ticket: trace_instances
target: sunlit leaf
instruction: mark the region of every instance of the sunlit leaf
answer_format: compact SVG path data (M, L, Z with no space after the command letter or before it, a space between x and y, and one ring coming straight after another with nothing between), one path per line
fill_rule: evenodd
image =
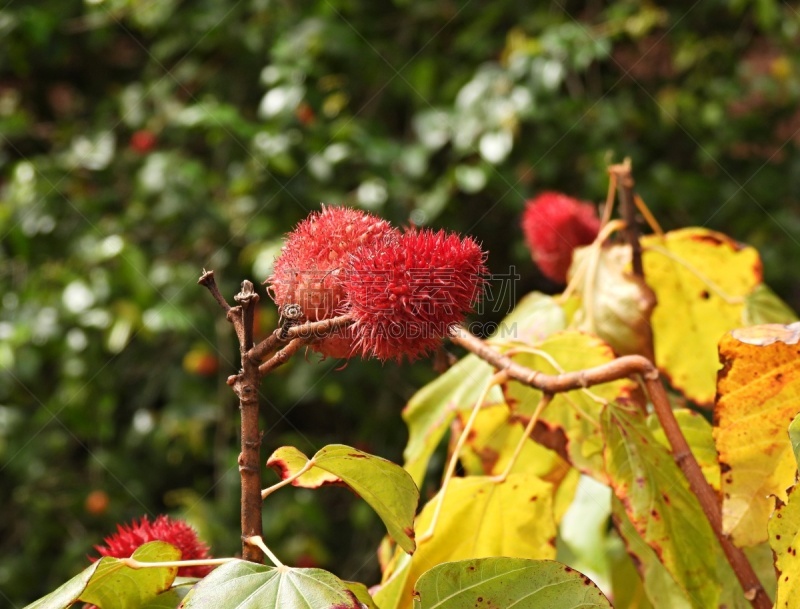
M630 272L631 254L630 247L620 245L599 249L587 247L576 250L571 271L582 268L582 278L577 293L581 299L581 306L572 321L571 327L595 334L612 346L617 354L623 355L636 353L645 354L649 348L650 316L655 300L648 286Z
M692 410L683 408L672 411L683 434L691 448L692 452L709 484L716 490L720 490L720 469L717 452L714 442L712 426L703 416ZM647 418L647 423L655 439L659 441L663 446L669 448L669 443L657 417L653 414Z
M673 385L696 403L710 407L715 397L715 378L718 367L716 345L725 332L742 325L745 299L761 281L761 262L756 250L742 245L722 234L702 228L687 228L669 232L663 238L653 235L642 238L644 270L647 282L656 293L657 301L651 320L654 336L656 364Z
M786 490L795 482L797 465L786 429L800 411L800 361L797 354L800 326L799 322L788 326L766 325L737 330L725 336L720 343L719 350L723 368L719 376L717 403L714 412L715 425L714 436L721 464L723 501L723 528L738 545L754 545L767 540L767 522L774 508L776 497L785 502L787 498Z
M606 479L602 453L604 442L600 429L599 417L603 400L611 401L630 396L636 387L632 381L625 379L592 387L589 391L578 390L557 394L542 413L534 431L534 438L563 455L575 467L601 481ZM513 355L514 361L524 366L549 374L558 374L565 371L579 370L611 362L615 356L612 349L604 342L595 336L574 331L566 331L551 336L535 346L537 350L544 352L548 357L537 354L522 352ZM503 386L507 404L517 413L528 417L532 414L542 395L540 391L512 380Z
M788 503L778 505L768 523L769 542L775 556L775 567L778 573L778 579L776 607L794 607L800 597L800 557L798 553L800 549L800 492L795 485L788 494Z
M436 566L422 575L416 583L414 609L474 609L478 607L513 607L517 609L537 609L545 607L549 609L610 608L611 604L593 582L589 578L566 565L553 561L498 557L450 562Z
M407 552L413 552L415 548L413 522L419 499L419 491L408 473L401 467L387 460L344 445L328 445L314 455L312 468L291 483L298 487L316 488L323 484L344 484L353 490L372 507L384 523L393 539ZM301 452L292 447L284 447L275 451L266 463L286 479L299 471L309 461Z
M497 556L521 558L551 559L555 557L555 543L556 527L553 519L552 486L530 474L512 474L501 484L488 477L454 478L447 493L435 534L431 539L420 544L412 558L402 554L396 556L386 573L380 589L374 595L376 603L383 609L409 609L412 605L413 584L424 572L441 563L456 560ZM416 522L416 529L422 532L427 531L438 501L438 495L423 508Z
M603 431L607 439L606 462L614 493L623 503L627 515L637 532L658 555L660 560L693 604L702 608L715 606L720 593L720 587L716 580L717 564L708 557L716 546L716 540L695 496L688 488L688 484L668 451L656 442L646 425L642 412L639 408L626 409L620 406L611 405L602 412Z
M93 604L104 609L136 609L155 598L161 593L169 589L176 576L178 568L153 568L133 569L124 565L118 558L104 557L48 595L29 605L26 609L66 609L78 601ZM131 557L143 562L159 562L180 560L181 551L167 542L154 541L141 545Z
M409 440L404 453L405 467L417 484L422 484L430 457L446 433L457 412L472 408L494 372L491 366L473 355L467 355L435 380L424 387L413 396L402 413L409 430ZM521 299L513 311L500 323L491 340L503 343L515 342L532 343L564 328L567 323L563 309L550 296L534 293ZM492 388L484 404L499 404L504 402L499 388Z
M320 569L278 568L237 560L218 567L199 583L184 600L183 609L246 609L250 608L269 609L301 608L306 609L361 609L361 603L347 585L332 574Z

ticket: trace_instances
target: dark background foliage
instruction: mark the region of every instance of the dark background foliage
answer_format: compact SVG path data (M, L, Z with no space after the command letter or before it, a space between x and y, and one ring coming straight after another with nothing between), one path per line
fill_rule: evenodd
M214 269L226 295L233 296L242 278L265 279L285 232L323 202L361 207L401 224L415 223L470 233L484 243L494 273L520 273L514 291L492 301L480 319L498 319L525 291L558 289L539 276L522 241L518 220L526 198L553 188L597 203L605 197L607 163L632 157L639 192L666 228L697 224L724 231L762 251L767 282L797 310L800 292L792 276L800 232L800 46L800 8L794 2L559 3L327 0L297 3L262 0L15 0L0 9L0 517L0 596L11 608L31 601L82 569L93 546L119 522L165 511L188 518L212 545L216 555L230 555L238 548L237 405L223 379L237 368L236 344L216 305L195 283L202 267ZM325 362L295 360L265 381L262 398L267 451L289 443L310 454L328 442L344 442L399 461L405 437L399 410L414 391L434 375L429 362L408 365ZM343 577L375 583L379 523L366 507L340 488L313 493L289 489L271 497L265 508L265 538L288 563L329 567ZM259 322L262 335L274 328L278 316L265 296Z

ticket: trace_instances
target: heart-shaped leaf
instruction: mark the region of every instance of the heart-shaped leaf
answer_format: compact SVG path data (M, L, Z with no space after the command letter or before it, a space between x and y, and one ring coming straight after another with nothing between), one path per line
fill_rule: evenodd
M183 602L182 609L284 609L291 608L314 609L363 609L361 603L345 583L329 572L314 568L270 567L250 562L237 560L225 564L215 570L195 586Z
M413 523L419 499L419 492L410 475L401 467L387 460L344 445L329 445L317 452L312 459L312 467L292 482L293 485L308 488L316 488L324 484L343 484L352 489L372 507L384 523L390 536L409 554L415 550ZM266 463L274 469L285 479L295 474L308 463L308 459L294 447L284 447L275 451Z
M443 563L429 570L420 577L415 586L414 609L474 609L478 607L513 607L517 609L570 609L611 608L611 604L593 582L586 576L566 565L551 560L533 560L518 558L494 557Z

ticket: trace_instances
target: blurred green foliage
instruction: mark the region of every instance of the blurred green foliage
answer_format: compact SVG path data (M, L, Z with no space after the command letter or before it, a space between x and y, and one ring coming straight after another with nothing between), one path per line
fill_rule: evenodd
M272 0L40 0L8 3L0 11L0 484L0 597L14 607L33 600L83 568L87 554L117 522L166 510L189 518L221 556L239 547L236 403L224 380L239 364L232 332L212 300L195 283L203 267L215 269L225 295L232 296L243 278L265 279L285 232L322 202L358 206L398 223L440 226L474 234L490 252L489 265L495 273L521 272L516 297L533 288L555 289L537 274L522 243L517 220L525 199L546 188L597 201L604 199L607 163L632 157L639 192L666 228L696 224L720 230L760 248L767 282L798 310L800 295L789 261L798 260L800 227L800 6L775 0L657 4L631 1L548 4L331 0L286 4ZM267 451L289 443L310 454L328 442L344 442L399 461L405 439L398 412L410 395L434 374L427 363L402 367L352 361L344 370L311 356L295 360L264 382L263 395ZM374 583L377 572L373 553L382 532L377 518L345 492L288 490L271 497L265 508L266 539L286 562L333 568L340 576ZM274 327L277 315L265 297L260 322L262 336ZM513 294L486 315L497 318L508 310Z

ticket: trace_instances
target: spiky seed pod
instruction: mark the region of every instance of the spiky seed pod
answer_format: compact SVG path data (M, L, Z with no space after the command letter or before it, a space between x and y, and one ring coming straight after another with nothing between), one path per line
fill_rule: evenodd
M351 253L359 247L367 245L379 239L399 236L399 232L386 221L368 213L350 208L323 206L322 210L311 214L289 233L281 252L275 263L273 274L267 281L271 297L281 309L294 304L299 305L304 315L297 323L328 319L344 312L345 293L341 281L344 266ZM352 354L352 334L350 328L344 328L313 344L311 348L329 357L346 358Z
M599 232L600 221L593 205L556 192L544 192L534 199L528 201L522 219L522 227L527 244L531 250L533 259L544 275L555 282L566 283L567 275L575 248L592 242Z
M412 360L436 348L454 325L462 321L480 299L487 272L484 253L473 239L442 231L411 229L397 238L385 238L360 247L350 257L342 285L347 296L347 311L354 320L352 327L354 349L364 357L376 357L382 360L407 358Z
M123 525L117 525L117 532L105 538L104 545L96 545L95 550L102 556L109 556L119 558L129 558L135 550L145 543L153 541L163 541L172 544L181 551L181 560L198 560L210 558L208 546L199 539L195 530L183 520L172 519L165 515L161 515L151 522L146 515L138 521L135 518L131 524ZM214 568L210 566L192 566L178 569L178 576L203 578ZM96 557L89 557L93 562L99 559Z

